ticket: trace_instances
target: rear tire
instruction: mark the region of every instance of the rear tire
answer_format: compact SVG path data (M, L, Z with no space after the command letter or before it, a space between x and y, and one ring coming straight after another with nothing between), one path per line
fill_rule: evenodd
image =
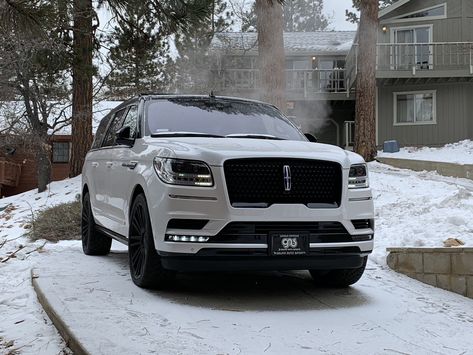
M84 254L89 255L106 255L110 252L112 241L110 237L106 236L101 233L97 231L95 221L92 212L90 201L90 196L88 192L86 192L83 197L82 207L81 214L81 225L82 245Z
M144 194L140 194L134 199L130 214L129 244L128 242L130 272L133 282L138 286L144 288L163 288L167 286L173 278L174 273L163 268L161 263L161 259L156 250L154 242L150 218L146 200Z
M367 262L367 257L364 257L363 264L360 268L350 269L330 270L332 271L325 272L318 270L309 270L315 284L319 286L326 286L340 288L344 288L354 284L360 280L365 270Z

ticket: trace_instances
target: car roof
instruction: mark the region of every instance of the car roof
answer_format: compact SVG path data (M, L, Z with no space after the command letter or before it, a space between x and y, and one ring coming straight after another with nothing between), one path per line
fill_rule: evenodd
M255 103L273 106L272 104L265 102L257 100L237 97L227 96L216 96L211 93L210 95L182 94L165 94L157 93L159 94L149 93L145 93L147 94L142 94L137 97L133 98L132 100L141 98L162 99L186 98L195 99L222 99L232 101Z
M232 101L237 102L249 103L253 103L265 105L273 107L279 110L276 106L269 103L257 100L236 97L226 96L213 96L212 94L208 95L182 94L174 94L152 93L144 93L126 100L109 112L107 116L113 114L118 111L124 108L133 103L135 103L142 99L146 100L149 99L160 100L180 98L187 99L185 98L194 99L220 99Z

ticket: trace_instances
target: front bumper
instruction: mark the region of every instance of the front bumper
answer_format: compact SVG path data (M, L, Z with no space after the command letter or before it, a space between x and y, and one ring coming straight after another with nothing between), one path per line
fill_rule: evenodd
M362 267L364 260L368 253L362 253L351 248L347 248L345 252L339 249L332 254L320 251L311 251L310 255L299 257L278 257L270 256L253 249L241 250L237 253L232 249L206 250L206 252L195 255L188 255L169 253L161 253L162 266L166 269L182 272L227 271L265 271L314 270L352 269Z
M353 224L353 220L374 220L374 208L370 189L347 190L348 171L343 172L344 187L342 193L342 202L340 208L310 208L304 205L296 204L275 204L265 208L235 208L231 206L225 185L223 168L212 166L212 173L216 184L210 188L202 188L166 185L159 181L156 176L150 175L153 180L148 186L160 186L161 188L148 190L147 193L155 245L158 253L165 258L169 255L176 256L201 258L203 253L209 250L225 250L230 249L236 252L251 248L268 256L268 243L263 238L260 243L254 242L249 244L241 240L222 243L218 238L214 238L231 223L289 223L296 224L301 223L336 222L342 224L349 236L356 237L367 235L374 235L374 225L370 228L360 229ZM340 243L315 241L310 243L310 248L356 248L361 258L373 250L373 240L356 241L355 239ZM169 222L174 219L189 220L207 220L204 227L196 230L177 228L169 228ZM212 237L208 243L173 242L165 240L166 235L182 235ZM216 254L205 258L219 258ZM270 264L272 260L262 262ZM277 232L278 228L271 230ZM240 262L235 259L235 264Z

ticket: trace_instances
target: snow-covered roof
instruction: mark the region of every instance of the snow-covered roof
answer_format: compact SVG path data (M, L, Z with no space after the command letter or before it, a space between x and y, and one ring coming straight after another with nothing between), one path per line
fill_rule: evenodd
M320 31L318 32L284 32L284 44L286 54L337 54L344 55L348 53L352 45L357 31ZM211 43L211 49L217 51L234 51L257 52L257 33L253 32L222 32L215 35Z
M379 11L379 18L380 18L386 15L400 7L410 2L412 0L399 0L384 8Z

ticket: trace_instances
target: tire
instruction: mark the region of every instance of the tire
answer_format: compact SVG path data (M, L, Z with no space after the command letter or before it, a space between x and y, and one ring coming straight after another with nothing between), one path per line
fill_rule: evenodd
M310 273L316 285L321 286L326 286L338 288L344 288L354 284L359 281L363 274L365 270L367 262L367 257L364 257L363 264L361 267L353 269L348 269L332 270L327 272L323 272L318 270L309 270Z
M82 246L84 254L89 255L106 255L110 252L112 241L110 237L106 236L101 233L97 231L91 207L90 200L90 196L88 192L86 192L83 197L82 207L81 214L81 224Z
M163 288L167 287L175 274L170 271L163 269L160 257L155 248L150 218L146 200L144 194L139 194L134 200L131 208L128 250L129 250L129 264L131 276L134 283L139 287L152 289Z

